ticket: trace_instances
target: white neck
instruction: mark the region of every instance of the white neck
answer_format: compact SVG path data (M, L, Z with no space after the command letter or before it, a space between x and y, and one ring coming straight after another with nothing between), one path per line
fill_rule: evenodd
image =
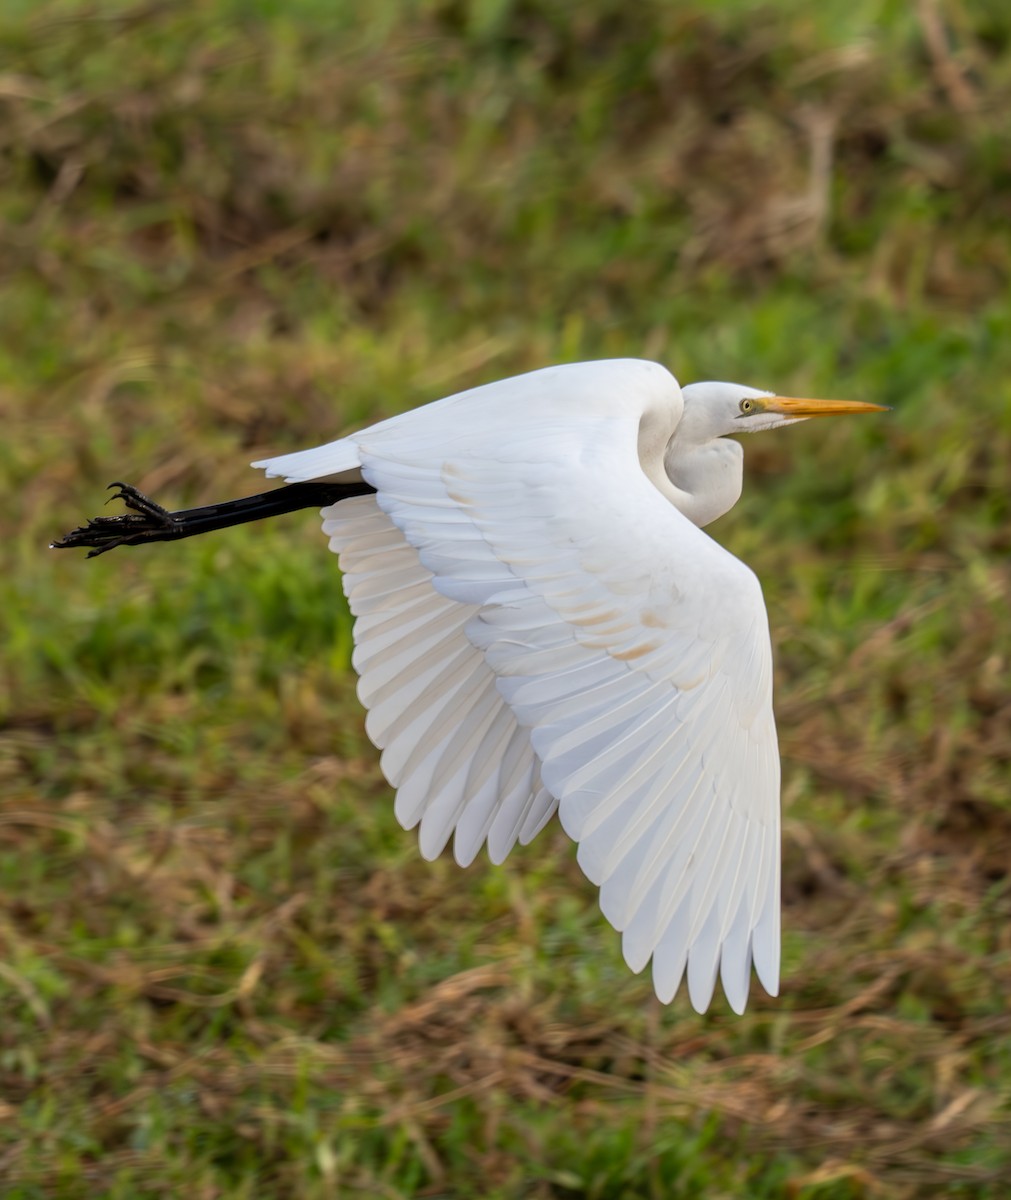
M679 511L697 526L705 526L727 512L740 499L743 483L743 451L739 443L724 437L718 437L698 444L686 443L680 428L668 445L663 465L676 494L670 497Z

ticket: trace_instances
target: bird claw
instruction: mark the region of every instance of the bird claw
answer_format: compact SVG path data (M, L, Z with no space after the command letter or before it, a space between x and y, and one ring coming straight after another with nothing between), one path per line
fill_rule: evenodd
M92 517L87 524L50 543L52 548L90 547L88 558L94 557L122 545L136 544L150 539L151 535L176 528L177 523L172 514L131 485L117 481L109 485L109 489L117 489L109 500L120 500L131 511L121 515Z
M108 484L108 490L117 489L106 503L119 499L130 510L149 519L155 527L171 528L174 522L172 514L133 486L119 481ZM104 518L118 521L123 518ZM102 520L101 517L93 520Z

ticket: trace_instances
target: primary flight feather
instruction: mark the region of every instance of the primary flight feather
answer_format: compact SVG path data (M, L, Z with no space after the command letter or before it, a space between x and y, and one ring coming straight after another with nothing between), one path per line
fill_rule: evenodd
M637 359L555 366L451 396L322 446L254 463L295 486L337 501L322 509L323 527L339 560L352 613L358 690L402 826L418 828L421 854L435 859L452 838L456 861L467 866L485 844L493 863L535 837L557 811L610 923L621 932L625 960L637 972L651 960L655 994L669 1003L685 975L692 1006L706 1011L718 976L735 1013L746 1008L752 962L766 991L778 992L780 945L779 761L772 705L771 647L764 603L756 576L701 529L737 503L743 479L742 446L725 435L767 429L810 417L880 409L861 402L796 400L725 382L680 386L665 368ZM119 484L133 515L98 519L57 544L98 547L174 537L260 516L274 494L174 515Z

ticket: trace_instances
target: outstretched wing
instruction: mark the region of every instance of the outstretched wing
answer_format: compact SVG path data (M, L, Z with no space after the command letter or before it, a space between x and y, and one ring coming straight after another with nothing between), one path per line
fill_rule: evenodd
M623 955L635 971L653 959L654 986L661 1001L671 1000L685 972L694 1008L707 1009L718 972L734 1011L745 1008L752 959L767 991L779 990L779 765L771 701L771 653L764 603L754 574L683 517L648 478L639 457L643 425L678 392L669 374L643 373L644 364L608 363L533 375L507 393L481 389L366 430L310 460L315 474L348 468L351 448L387 519L388 567L375 558L367 574L377 587L382 568L412 607L390 610L395 620L416 621L420 670L397 686L397 671L411 669L407 640L384 625L398 649L387 665L384 718L401 728L425 719L427 671L447 719L436 731L448 737L454 721L468 722L469 735L455 742L459 771L480 773L496 737L522 760L522 731L527 731L544 787L558 803L562 825L579 846L578 861L600 892L602 911L623 936ZM509 828L528 832L550 809L531 770ZM368 632L359 642L365 703L374 698L367 682L372 662ZM268 465L302 479L297 455ZM478 803L474 836L490 813ZM441 803L432 778L428 804ZM462 814L468 799L458 792L454 802Z

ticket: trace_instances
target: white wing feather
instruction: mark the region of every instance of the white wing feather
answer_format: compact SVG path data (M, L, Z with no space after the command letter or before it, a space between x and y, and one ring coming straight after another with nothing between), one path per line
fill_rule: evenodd
M777 994L779 963L779 764L771 700L771 649L761 588L752 572L681 515L651 482L640 459L642 430L655 420L671 431L680 415L681 395L670 374L654 364L626 361L556 367L448 398L324 447L257 464L294 481L358 468L378 494L324 509L326 531L340 556L356 627L355 662L370 735L383 750L383 769L398 791L397 816L408 827L420 821L423 854L438 855L455 828L457 859L469 863L486 837L497 862L519 838L530 840L558 805L563 827L579 845L578 863L600 890L602 911L622 934L625 960L637 972L652 958L654 986L661 1001L671 1001L684 974L694 1008L708 1008L718 972L733 1010L745 1009L752 959L766 991Z
M518 840L528 843L552 816L558 803L540 782L540 768L529 739L495 689L495 677L480 651L469 642L463 629L478 608L449 601L432 587L432 574L420 565L417 554L371 496L344 501L323 511L324 530L341 562L344 586L355 621L353 664L360 677L358 695L369 712L366 727L371 740L382 750L381 767L396 791L396 817L406 829L420 824L419 843L424 858L435 859L454 834L454 855L462 866L470 864L486 840L492 862L501 863Z

